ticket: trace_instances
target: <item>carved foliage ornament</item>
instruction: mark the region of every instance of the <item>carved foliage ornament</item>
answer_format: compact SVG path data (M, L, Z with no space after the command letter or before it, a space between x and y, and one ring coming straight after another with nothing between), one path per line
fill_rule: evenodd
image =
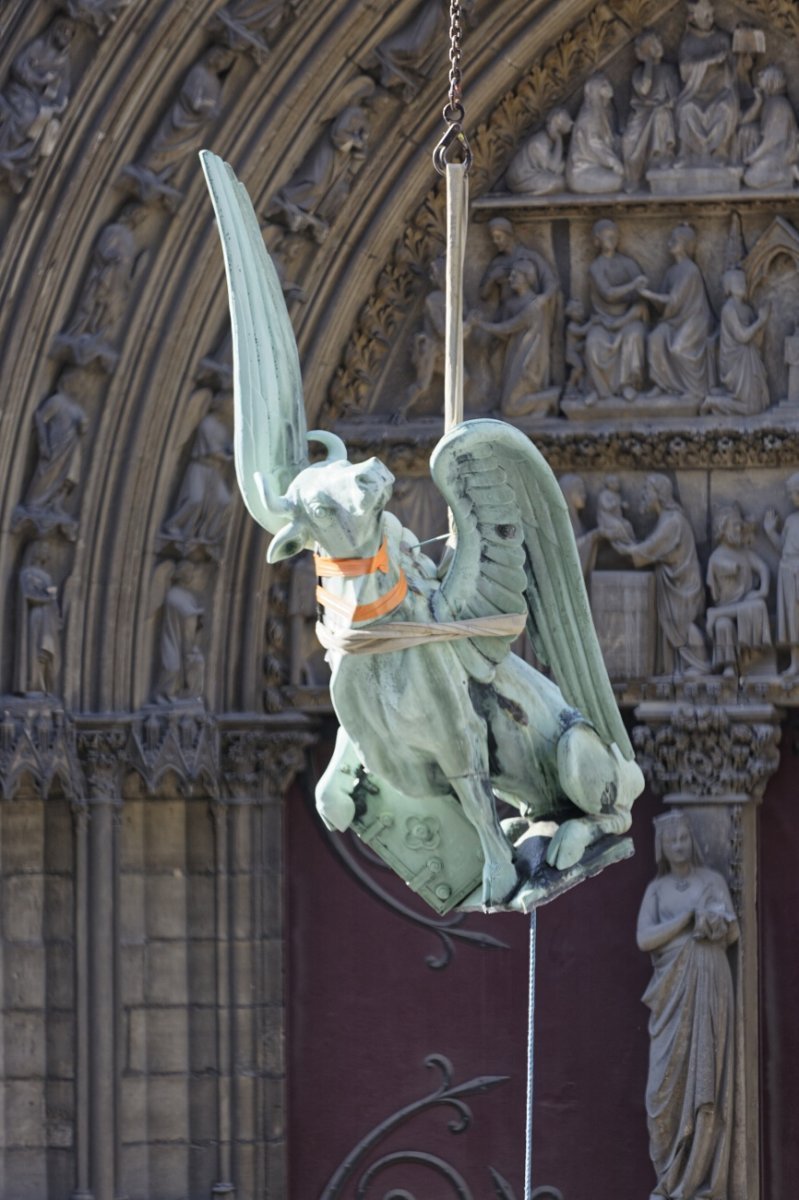
M759 797L779 763L780 726L763 718L764 710L757 711L748 720L746 710L731 711L722 707L697 707L679 705L674 707L665 722L637 725L632 732L639 762L652 789L660 794L688 794L700 797L740 795Z

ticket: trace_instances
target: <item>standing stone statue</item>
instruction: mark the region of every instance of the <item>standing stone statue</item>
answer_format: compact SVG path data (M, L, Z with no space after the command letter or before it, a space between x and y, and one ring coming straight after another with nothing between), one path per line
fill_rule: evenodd
M578 475L569 473L560 477L558 482L565 498L578 552L583 578L587 581L595 565L601 534L598 529L586 530L581 514L587 504L587 494L584 480Z
M670 480L665 475L651 474L646 479L641 497L641 510L644 515L655 514L656 525L647 537L637 543L620 538L611 543L620 554L630 557L636 567L654 567L658 626L657 673L680 675L705 671L708 665L704 639L696 623L705 608L704 590L693 530L687 517L674 497Z
M297 0L232 0L214 14L212 23L222 34L225 44L237 52L248 52L256 65L261 65L269 55L271 42L297 5Z
M769 65L758 72L757 83L764 100L760 112L759 135L755 146L745 159L744 183L750 188L761 189L791 188L799 177L799 129L792 105L786 94L787 83L784 71L778 65Z
M734 161L740 109L730 35L716 26L714 8L710 0L689 0L686 30L679 47L678 58L680 74L683 86L675 106L678 141L679 164L687 166L726 165Z
M80 482L82 463L81 442L87 428L87 418L83 409L64 388L59 388L39 405L35 417L38 451L38 459L33 477L28 487L23 503L14 510L11 527L16 530L29 520L40 534L58 527L69 540L75 540L76 520L64 510L64 503Z
M734 996L728 949L740 934L728 887L721 874L702 865L686 814L676 809L655 820L655 855L658 873L645 892L638 920L637 941L640 950L650 953L654 973L642 1000L649 1010L650 1048L646 1100L650 1153L657 1179L651 1200L726 1200L733 1130Z
M504 417L516 417L533 414L545 415L552 406L553 396L544 394L551 382L550 351L554 313L554 295L547 290L532 259L520 257L510 270L508 280L512 296L505 305L506 315L500 322L490 322L477 317L472 318L471 324L506 342L502 378L500 408Z
M50 552L46 542L34 543L27 563L20 571L18 585L18 610L17 651L14 690L23 695L57 694L61 664L61 617L58 600L58 590L50 573Z
M790 663L784 674L788 676L799 676L799 471L787 478L786 489L795 510L785 520L780 531L780 519L775 509L771 508L766 512L764 519L764 530L775 549L781 554L777 583L777 644L790 648Z
M407 390L404 401L391 416L392 423L399 423L405 420L408 413L418 401L428 394L436 377L443 381L445 342L445 280L446 262L443 256L438 256L430 262L430 274L433 287L424 300L422 327L414 336L411 358L417 377Z
M673 230L667 246L675 261L667 272L660 293L644 288L639 289L639 295L662 310L662 318L648 337L648 359L649 373L655 388L653 395L661 393L689 397L698 403L705 398L713 382L713 366L710 341L714 320L702 273L694 260L696 245L696 232L690 225L680 225Z
M223 392L212 397L210 410L199 424L192 447L190 460L182 481L175 509L164 525L161 536L176 543L183 554L190 553L196 546L204 547L214 558L219 555L227 526L232 495L225 478L225 469L233 456L229 430L219 414L227 399Z
M593 240L598 253L589 270L590 299L592 318L585 340L585 365L591 388L587 401L619 395L631 401L642 390L645 376L647 310L639 295L648 281L635 260L618 252L620 236L618 226L611 219L601 219L593 227Z
M760 348L763 330L769 315L768 304L756 314L746 301L747 285L745 273L740 270L732 270L725 273L722 281L726 299L721 311L719 353L719 376L721 387L708 396L702 405L702 411L723 414L751 415L765 410L770 402L768 379Z
M171 585L165 597L159 648L160 670L156 687L156 702L169 703L179 699L202 700L204 685L204 657L200 644L200 638L204 609L200 599L192 589L194 570L192 563L183 559L175 568Z
M739 505L733 504L721 508L715 518L714 529L717 545L707 561L707 584L715 606L707 609L707 630L713 646L713 666L729 677L734 677L750 658L764 647L771 646L771 635L767 607L770 574L767 563L746 544L747 530Z
M621 191L624 179L624 168L621 157L620 139L615 127L616 123L613 107L613 89L609 80L601 73L590 77L585 85L583 102L573 127L566 168L566 181L573 192L593 194L605 194Z
M673 66L662 62L664 52L662 43L655 30L647 29L636 38L635 45L636 56L640 64L633 73L631 83L630 115L622 139L622 153L625 170L625 191L635 191L639 187L648 168L669 168L674 161L676 142L674 115L674 103L680 88L677 73Z
M548 117L544 128L524 142L511 161L506 174L506 185L511 192L520 194L543 195L564 191L565 187L566 154L564 140L572 130L574 123L569 113L563 108L554 108Z
M447 8L443 0L422 0L409 19L396 31L383 40L376 48L375 53L379 66L379 81L382 87L389 89L401 85L405 100L411 100L415 96L435 62L440 45L439 38L445 27Z

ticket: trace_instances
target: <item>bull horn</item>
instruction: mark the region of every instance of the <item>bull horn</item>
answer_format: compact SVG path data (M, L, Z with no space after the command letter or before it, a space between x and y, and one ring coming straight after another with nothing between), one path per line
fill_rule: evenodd
M253 513L259 523L271 533L276 534L282 530L292 519L294 514L291 502L283 496L276 495L269 482L261 472L255 472L253 476L261 502L261 511L257 514Z
M319 430L314 430L307 433L307 440L317 442L323 445L327 450L326 462L347 461L347 449L345 444L339 436L329 431Z

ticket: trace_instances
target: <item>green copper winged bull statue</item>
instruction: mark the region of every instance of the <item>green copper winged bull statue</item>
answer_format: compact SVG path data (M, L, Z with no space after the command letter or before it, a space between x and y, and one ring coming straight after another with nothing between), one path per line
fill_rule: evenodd
M598 842L612 841L631 827L630 806L644 785L611 689L594 629L569 516L555 477L528 438L505 422L483 419L463 422L441 438L431 458L431 475L453 514L456 537L439 568L422 552L417 539L388 511L394 477L377 458L350 464L343 441L328 431L307 432L298 352L279 282L246 191L221 159L205 151L201 155L222 238L230 300L234 351L236 472L244 502L254 519L274 536L266 556L271 564L310 549L314 550L321 615L316 629L332 668L331 699L340 724L334 756L316 789L317 808L328 827L343 831L351 825L442 913L465 899L484 908L509 907L531 881L520 879L522 856L505 831L518 834L525 821L499 822L497 799L514 806L528 822L553 821L536 869L573 878ZM525 626L540 662L550 668L557 685L510 650ZM319 442L327 452L323 461L309 463L308 442ZM418 856L412 868L402 855Z

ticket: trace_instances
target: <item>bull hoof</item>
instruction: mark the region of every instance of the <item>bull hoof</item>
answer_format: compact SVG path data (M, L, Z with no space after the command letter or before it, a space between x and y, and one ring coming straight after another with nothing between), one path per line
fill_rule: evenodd
M492 867L486 862L483 872L483 882L482 903L485 908L495 907L503 904L518 887L519 881L515 868L512 862L500 863Z

